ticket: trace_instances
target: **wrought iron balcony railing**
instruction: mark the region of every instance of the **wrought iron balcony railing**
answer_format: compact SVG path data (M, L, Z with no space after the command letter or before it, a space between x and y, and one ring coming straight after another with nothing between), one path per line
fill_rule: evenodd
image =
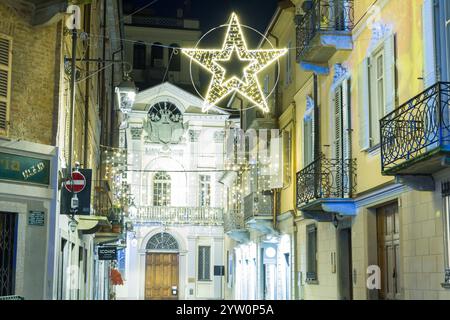
M354 26L354 7L353 0L311 0L309 1L305 1L304 5L305 15L297 17L297 61L300 62L305 53L311 49L313 40L318 33L326 33L335 34L336 32L345 33L351 33Z
M259 193L254 192L244 198L244 220L246 221L254 217L265 217L263 216L269 217L273 216L273 193L270 191L263 192L257 192Z
M297 208L312 201L322 199L335 199L352 198L356 191L356 159L328 159L323 155L297 174Z
M135 217L129 217L137 223L153 223L157 224L160 223L166 225L185 225L189 224L196 225L205 225L209 226L218 225L223 225L223 208L195 207L175 207L153 206L146 207L142 207L138 208L137 213Z
M430 163L430 168L426 168L419 160L428 156L432 156L440 151L448 151L450 146L450 83L439 82L411 99L407 102L380 120L381 140L381 153L382 171L384 175L407 174L424 174L431 173L439 169L439 165L435 163Z
M241 230L245 229L245 227L244 214L242 210L238 210L234 209L236 210L229 210L225 213L224 214L224 231L227 232L237 230Z

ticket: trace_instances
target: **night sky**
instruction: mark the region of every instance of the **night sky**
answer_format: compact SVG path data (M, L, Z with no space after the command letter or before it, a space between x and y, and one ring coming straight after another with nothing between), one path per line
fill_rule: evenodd
M263 33L267 26L276 9L277 4L277 0L191 0L191 12L186 12L185 16L199 19L202 31L206 32L212 28L227 22L232 11L236 12L240 18L241 23L252 27ZM172 17L176 17L177 8L183 7L186 0L159 0L141 13L150 13L156 16ZM125 11L133 10L137 10L150 3L155 0L124 0L125 7L132 4L133 8L125 9ZM256 46L260 39L258 36L244 30L249 41L249 46ZM211 39L205 39L207 44ZM222 36L215 34L222 39Z

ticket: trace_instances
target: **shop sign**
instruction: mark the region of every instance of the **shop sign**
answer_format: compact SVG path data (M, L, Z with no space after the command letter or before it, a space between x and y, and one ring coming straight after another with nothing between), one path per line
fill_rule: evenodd
M50 177L50 160L48 160L30 157L0 152L0 180L7 180L28 183L32 183L45 185L49 185Z
M113 246L101 246L103 247L98 247L98 256L99 260L117 260L117 247Z

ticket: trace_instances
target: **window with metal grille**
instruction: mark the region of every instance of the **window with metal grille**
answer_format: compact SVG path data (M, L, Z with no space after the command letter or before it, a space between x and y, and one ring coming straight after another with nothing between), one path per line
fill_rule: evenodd
M15 243L16 233L17 215L12 213L0 213L0 296L7 296L14 295L15 287L14 289L15 269Z
M200 177L199 188L199 206L202 207L209 207L211 204L211 180L210 176L205 175L201 175Z
M12 38L8 37L4 35L0 34L0 135L7 135L7 132L9 120L9 115L11 92L11 77L12 55Z
M314 224L307 226L307 268L306 281L317 281L317 226Z
M153 181L153 206L170 206L171 200L171 180L170 175L164 172L159 172L155 174Z
M209 246L199 246L198 249L198 280L201 281L207 281L211 280L211 274L210 270L211 266L210 261L210 253L211 247Z

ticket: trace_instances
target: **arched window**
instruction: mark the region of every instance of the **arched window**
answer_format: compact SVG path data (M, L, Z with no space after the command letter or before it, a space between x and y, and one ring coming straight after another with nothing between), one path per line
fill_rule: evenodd
M166 232L161 232L151 237L149 241L147 242L146 249L149 250L156 250L175 251L179 249L178 243L174 237L168 233Z
M161 43L157 42L153 44L151 48L151 66L154 67L164 67L164 48L163 48Z
M159 172L154 175L153 181L153 206L170 206L171 200L171 180L170 175L165 172Z
M133 57L133 68L142 70L146 68L146 45L142 42L138 42L134 44Z
M168 52L169 54L168 59L169 57L169 71L180 71L181 69L181 60L180 47L178 44L174 43L175 44L171 44Z

